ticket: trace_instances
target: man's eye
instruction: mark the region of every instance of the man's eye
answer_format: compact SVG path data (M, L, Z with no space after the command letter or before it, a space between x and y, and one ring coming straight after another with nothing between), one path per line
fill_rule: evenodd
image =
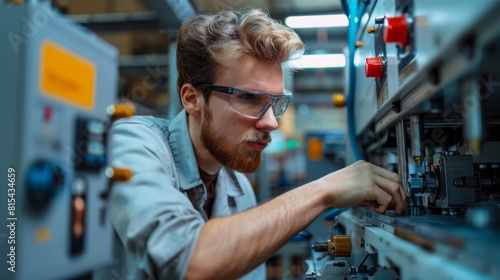
M260 98L259 98L260 96L254 94L248 93L242 93L238 94L238 99L242 100L240 101L251 102L259 102Z

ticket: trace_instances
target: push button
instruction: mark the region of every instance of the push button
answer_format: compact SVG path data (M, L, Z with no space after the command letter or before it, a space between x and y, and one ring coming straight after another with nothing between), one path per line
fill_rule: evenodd
M368 78L375 78L380 80L382 78L383 72L383 64L382 57L373 57L371 58L366 58L365 69L365 76Z
M383 36L385 43L398 43L402 46L406 45L408 37L408 24L406 16L402 15L403 16L391 17L386 17L384 21Z

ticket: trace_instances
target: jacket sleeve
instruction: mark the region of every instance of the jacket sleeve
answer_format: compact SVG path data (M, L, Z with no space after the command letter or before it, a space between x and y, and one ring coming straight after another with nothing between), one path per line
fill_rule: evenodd
M156 126L132 120L114 123L111 132L111 150L112 166L132 168L133 176L129 182L115 183L111 192L111 212L113 225L128 253L132 254L139 269L153 279L183 279L185 274L199 234L204 222L199 213L195 210L190 201L179 189L174 165L166 138L162 131Z

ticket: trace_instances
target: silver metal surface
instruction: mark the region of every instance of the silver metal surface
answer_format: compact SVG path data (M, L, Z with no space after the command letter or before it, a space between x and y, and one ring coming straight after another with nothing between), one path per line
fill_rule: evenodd
M500 42L500 2L491 0L479 0L472 7L469 1L391 0L387 1L371 1L362 17L357 39L363 45L355 50L354 59L356 81L354 99L355 131L362 150L368 160L387 168L393 167L380 159L382 155L397 155L397 169L404 189L408 195L408 206L403 216L396 216L392 210L379 214L360 208L353 208L337 216L338 234L347 234L351 237L352 251L350 258L334 258L330 256L314 262L315 278L321 279L500 279L500 240L500 179L500 97L496 93L500 86L500 71L498 65ZM406 15L408 25L398 35L406 31L407 39L405 45L381 41L383 26L380 19ZM381 79L365 78L365 58L382 56L385 63ZM352 268L341 277L325 269L342 260ZM367 32L367 28L375 28L376 32Z
M408 195L410 192L409 188L408 183L408 164L407 157L406 134L406 129L404 119L396 125L396 134L397 148L398 164L398 168L401 184L402 182L403 187Z
M409 116L410 122L410 135L411 151L411 155L416 162L420 167L424 160L425 156L421 142L422 142L424 124L423 123L423 117L419 114L414 114Z

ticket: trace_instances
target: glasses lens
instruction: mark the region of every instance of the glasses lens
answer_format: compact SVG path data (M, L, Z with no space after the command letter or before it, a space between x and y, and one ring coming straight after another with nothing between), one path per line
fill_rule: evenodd
M278 118L283 115L288 106L291 97L291 93L287 91L285 95L278 95L262 94L251 92L242 91L231 95L229 102L230 107L236 111L244 115L254 118L260 118L272 105L274 116Z
M272 104L273 100L270 96L257 94L248 92L240 92L235 94L231 95L229 102L230 106L235 110L247 116L257 118L261 112L268 109L271 104Z
M288 106L290 99L290 98L291 97L283 95L285 96L280 96L276 101L276 102L273 107L275 117L277 118L281 117L286 110Z

